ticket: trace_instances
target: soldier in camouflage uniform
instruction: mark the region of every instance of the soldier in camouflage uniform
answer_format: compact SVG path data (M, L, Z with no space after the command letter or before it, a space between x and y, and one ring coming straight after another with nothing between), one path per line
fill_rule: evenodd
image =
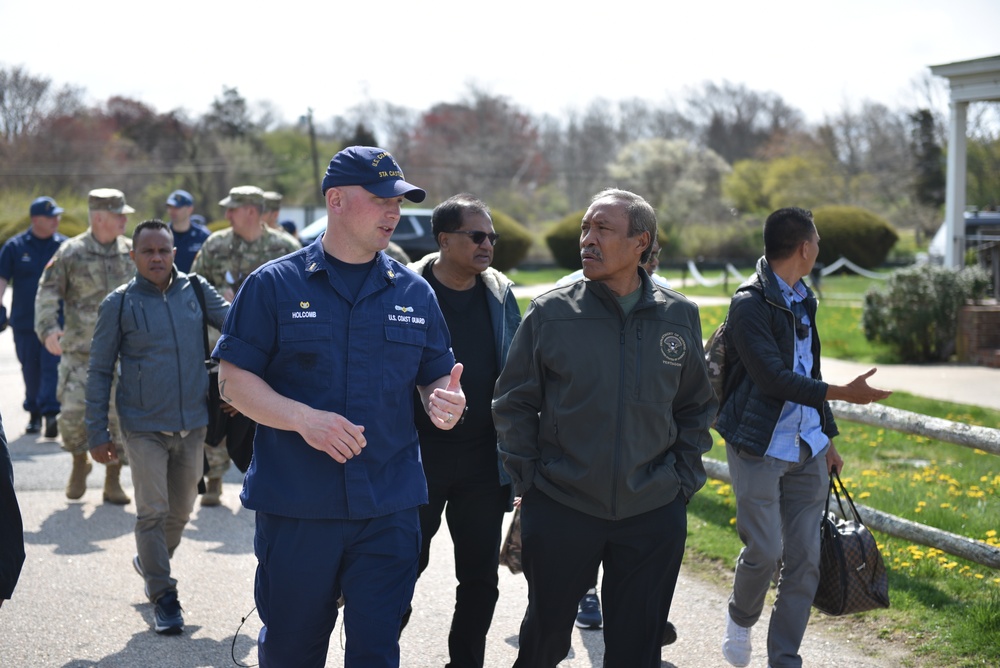
M279 224L278 219L283 198L283 194L272 191L267 191L263 193L264 201L264 208L261 217L262 222L270 229L285 235L291 240L295 242L296 248L302 247L298 239L287 231Z
M129 213L135 210L126 204L124 193L114 189L97 189L90 192L88 202L90 227L87 231L63 243L47 265L40 280L35 299L35 331L47 350L54 355L61 355L57 394L62 407L57 421L64 449L73 454L73 467L66 491L68 499L80 499L86 491L86 479L93 466L88 459L88 442L85 421L85 393L91 343L99 305L110 292L131 279L135 269L129 257L132 242L123 236ZM120 474L123 458L122 440L116 413L111 410L110 429L119 457L117 462L107 465L103 496L105 502L125 504L131 500L120 486ZM59 326L60 301L64 306L65 327Z
M219 204L226 208L226 216L232 227L213 233L205 242L195 258L190 271L206 278L226 300L231 302L240 285L252 271L267 262L297 250L301 245L286 233L273 230L261 222L265 203L264 192L255 186L240 186L233 189ZM229 468L230 460L224 441L216 446L206 444L205 449L210 468L208 476L206 493L202 495L201 506L219 506L222 488L222 477ZM219 334L213 328L210 346L214 347Z

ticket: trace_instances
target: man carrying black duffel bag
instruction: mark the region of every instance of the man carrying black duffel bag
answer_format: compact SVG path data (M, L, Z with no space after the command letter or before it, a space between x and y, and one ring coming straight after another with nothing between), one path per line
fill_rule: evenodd
M846 385L827 385L820 374L820 341L816 326L817 301L802 278L810 274L819 252L819 237L810 211L787 207L771 214L763 226L765 254L758 262L756 272L733 296L724 333L728 371L736 380L722 403L715 427L724 438L737 508L736 527L744 546L738 558L722 647L723 657L733 666L747 666L751 659L751 629L762 613L766 595L779 560L781 572L767 639L768 664L772 668L801 668L799 651L819 578L820 520L829 487L829 468L844 466L832 440L838 433L828 400L865 404L884 399L892 393L866 385L875 368Z

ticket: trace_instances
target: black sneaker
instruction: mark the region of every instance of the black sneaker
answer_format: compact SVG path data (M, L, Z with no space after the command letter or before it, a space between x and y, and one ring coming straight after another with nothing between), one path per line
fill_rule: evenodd
M59 436L58 423L56 414L49 415L45 415L44 420L45 424L44 433L44 438L54 439Z
M40 414L36 412L31 412L29 422L24 433L31 434L36 434L41 432L42 419Z
M182 633L184 623L176 590L171 589L162 595L154 604L155 629L156 633L164 635L174 635Z
M578 613L575 623L576 627L583 629L596 630L602 628L603 624L600 602L595 590L591 589L579 602Z

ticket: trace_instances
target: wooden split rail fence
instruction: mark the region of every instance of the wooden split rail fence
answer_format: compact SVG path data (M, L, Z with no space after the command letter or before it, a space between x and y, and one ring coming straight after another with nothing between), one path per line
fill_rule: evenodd
M858 405L835 401L830 403L834 414L838 418L930 438L977 449L1000 456L1000 429L968 425L876 404ZM867 526L883 533L942 551L994 569L1000 569L1000 549L983 542L921 524L860 504L856 504ZM710 458L703 458L708 476L731 484L727 463Z

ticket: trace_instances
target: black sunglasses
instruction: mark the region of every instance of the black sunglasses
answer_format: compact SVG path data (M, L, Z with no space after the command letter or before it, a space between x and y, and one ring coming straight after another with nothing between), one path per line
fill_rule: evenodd
M804 303L800 301L792 302L791 309L793 316L796 336L800 339L806 339L810 334L810 326L802 322L803 317L807 316L807 314Z
M469 236L475 245L481 245L485 239L489 239L491 246L495 246L500 236L499 233L488 233L481 231L455 230L447 233L452 233L463 234Z

